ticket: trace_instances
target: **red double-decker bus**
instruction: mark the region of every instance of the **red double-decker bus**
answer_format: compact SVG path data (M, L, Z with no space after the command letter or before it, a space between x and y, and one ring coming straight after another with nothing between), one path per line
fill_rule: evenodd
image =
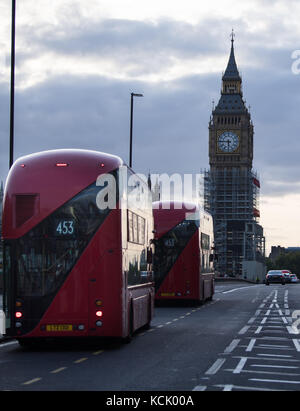
M154 293L150 247L153 228L153 221L151 197L147 184L129 169L119 157L94 151L69 149L48 151L25 156L17 160L9 172L4 195L3 222L4 256L4 308L7 334L16 337L23 346L37 340L52 337L118 337L129 340L136 329L150 324L153 315Z
M155 287L156 293L155 297L157 301L164 300L189 300L200 303L213 298L214 291L214 275L213 262L214 258L213 247L214 234L213 233L213 223L211 215L207 213L195 204L190 203L172 202L155 202L153 206L155 233L155 254L154 265Z

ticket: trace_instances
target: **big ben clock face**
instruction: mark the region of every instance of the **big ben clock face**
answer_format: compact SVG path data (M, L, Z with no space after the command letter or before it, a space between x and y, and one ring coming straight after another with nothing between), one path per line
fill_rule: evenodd
M217 142L219 150L225 153L231 153L235 152L238 149L239 145L239 139L238 135L231 131L227 131L223 133L218 137L218 142Z

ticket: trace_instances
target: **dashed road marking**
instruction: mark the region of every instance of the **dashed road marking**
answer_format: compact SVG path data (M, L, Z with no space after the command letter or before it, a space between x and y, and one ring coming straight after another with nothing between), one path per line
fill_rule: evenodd
M214 364L207 370L205 374L208 375L213 375L217 373L225 362L227 360L226 359L221 359L223 358L216 360Z
M52 374L56 374L66 369L68 367L61 367L59 368L58 368L50 372Z
M240 361L237 366L233 371L233 374L237 374L241 373L241 372L247 361L247 357L244 357L240 359Z
M251 381L264 382L278 383L283 384L281 383L290 384L300 384L300 381L283 380L267 379L262 379L252 378L250 379Z
M225 347L224 354L228 354L232 352L238 345L240 341L240 339L234 339L231 343L226 349Z
M246 352L251 352L255 344L256 340L257 339L251 339L249 344L246 349Z
M79 359L74 361L75 364L78 364L83 362L89 359L87 357L83 357Z
M192 390L195 391L205 391L207 387L208 386L199 386L201 385L197 386Z
M41 378L39 377L32 379L21 384L24 385L28 385L32 384L41 380Z
M104 352L104 350L100 350L93 352L93 356L94 354L95 356L100 354Z

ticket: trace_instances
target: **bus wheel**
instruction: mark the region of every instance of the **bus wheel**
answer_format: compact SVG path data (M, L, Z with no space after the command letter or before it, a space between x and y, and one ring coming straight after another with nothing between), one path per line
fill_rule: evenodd
M149 330L151 327L151 321L147 323L141 328L144 330Z
M31 339L27 338L22 338L17 340L20 346L25 348L27 347L31 347L34 343Z
M127 344L131 342L133 337L133 323L132 312L130 313L129 326L129 332L127 336L123 338L123 342Z

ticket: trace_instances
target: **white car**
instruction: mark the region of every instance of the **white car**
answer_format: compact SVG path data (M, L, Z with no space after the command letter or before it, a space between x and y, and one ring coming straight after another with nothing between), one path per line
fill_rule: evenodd
M282 270L281 270L285 278L286 283L291 283L291 277L290 277L292 273L290 272L292 271L284 269Z
M294 274L292 274L291 273L290 278L291 283L295 283L299 282L299 281L298 277Z

